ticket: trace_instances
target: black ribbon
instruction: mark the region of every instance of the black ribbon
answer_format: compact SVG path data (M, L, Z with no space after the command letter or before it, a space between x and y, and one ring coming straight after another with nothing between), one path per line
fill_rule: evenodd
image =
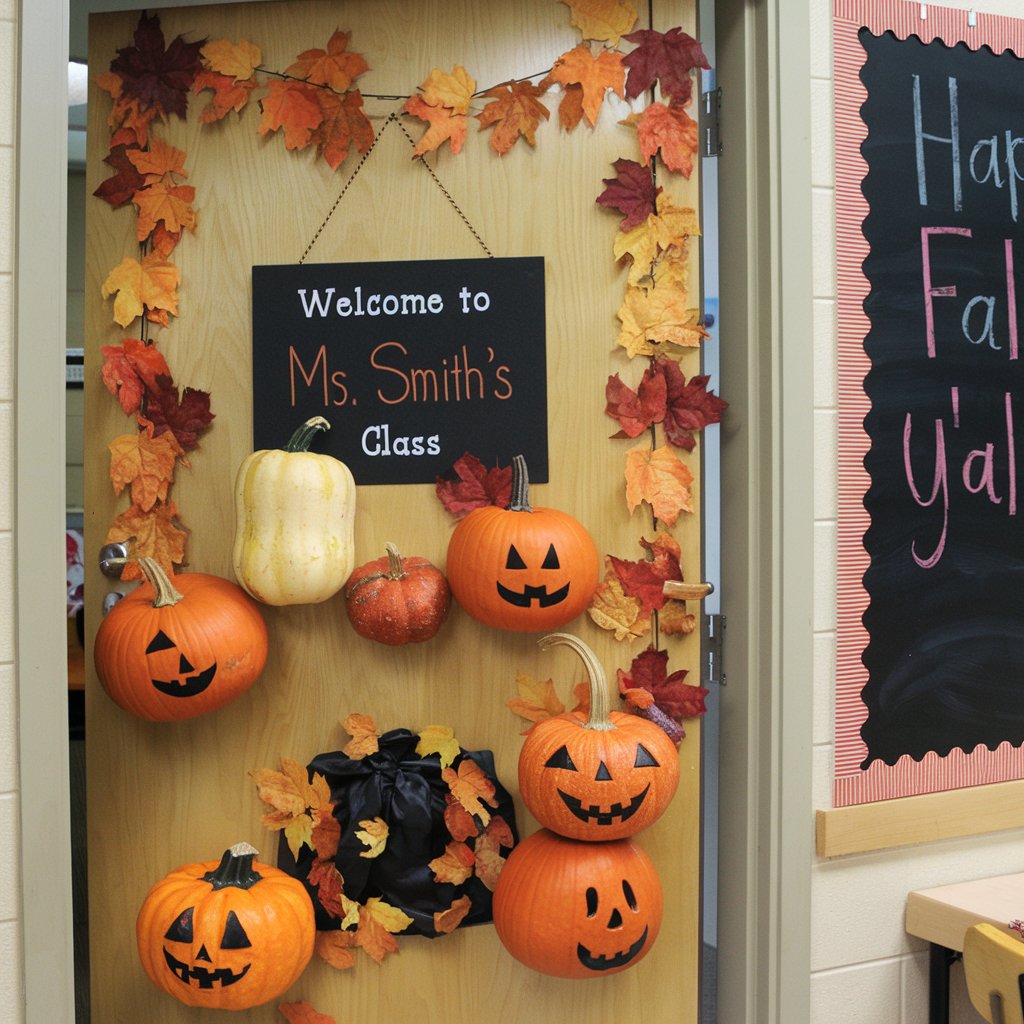
M315 772L326 777L341 835L334 861L344 881L344 894L360 904L375 896L407 913L414 921L405 932L435 937L434 912L447 910L454 900L467 895L473 904L462 925L490 922L492 894L475 874L459 885L435 882L428 862L442 855L452 838L445 824L446 795L451 791L442 777L438 754L423 756L414 750L420 737L404 728L380 735L378 752L356 760L339 751L319 754L307 767L311 780ZM304 846L296 860L282 834L277 866L304 883L315 907L318 930L337 930L341 921L326 913L307 877L316 853ZM496 807L487 806L493 818L501 816L517 839L513 800L496 777L492 752L462 750L451 766L454 771L465 757L477 764L495 787ZM384 851L374 859L361 856L368 848L356 835L361 820L381 817L390 827ZM472 850L476 838L465 840Z

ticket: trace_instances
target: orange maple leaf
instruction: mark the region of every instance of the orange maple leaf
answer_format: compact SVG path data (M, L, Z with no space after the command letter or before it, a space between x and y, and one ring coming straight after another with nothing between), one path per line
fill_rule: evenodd
M583 112L590 124L594 125L606 92L610 89L620 96L624 97L625 69L622 63L622 54L604 49L595 58L586 44L581 44L557 58L547 79L563 85L580 85L583 91L582 102Z
M506 154L521 136L531 145L535 145L535 132L541 120L549 118L549 111L537 98L545 92L543 88L528 81L502 83L486 91L483 95L491 100L476 117L481 122L481 130L492 125L494 130L489 141L490 147L500 155Z
M351 740L343 749L343 753L355 760L377 752L379 748L378 738L379 732L373 719L367 715L354 713L347 716L341 723L346 732L350 735Z
M144 178L147 185L163 180L173 185L175 179L189 176L184 166L187 154L159 138L154 138L147 149L130 149L126 151L126 156Z
M618 46L621 37L631 31L637 20L638 14L632 0L563 0L572 11L571 24L578 29L585 40L593 40L607 42L612 46Z
M451 792L445 794L446 805L444 815L445 825L453 840L460 841L479 835L479 827L475 819L462 805Z
M322 124L323 116L318 94L320 90L304 82L284 80L270 82L268 93L260 102L262 116L258 129L262 136L283 129L286 149L302 149L310 144L314 130Z
M174 265L155 254L151 253L143 257L142 262L128 256L109 273L101 288L101 295L105 299L116 293L114 304L114 321L125 328L145 311L162 311L177 316L177 289L180 279L179 271Z
M526 720L535 723L564 713L566 708L557 696L552 679L539 680L526 673L518 672L516 676L516 684L519 696L508 700L506 704L513 713Z
M214 40L205 44L200 50L205 67L209 70L229 77L236 82L252 78L255 70L262 64L262 55L259 47L244 38L240 38L237 44L227 39Z
M357 77L369 70L369 66L362 54L347 51L351 33L336 30L328 41L327 49L311 49L299 54L296 62L286 69L286 74L305 80L317 85L325 85L339 92L346 92Z
M336 1024L336 1018L319 1012L310 1004L303 1000L295 1003L282 1003L278 1005L278 1010L289 1024Z
M684 601L676 600L669 600L658 613L659 632L663 635L684 635L692 633L696 628L696 616L688 611L688 607Z
M214 95L200 113L199 120L201 124L209 124L223 119L232 109L238 114L245 107L258 83L254 77L237 81L230 76L211 70L201 70L193 82L193 90L197 95L204 90L212 90Z
M161 109L158 104L147 105L143 108L137 98L130 98L123 95L123 79L116 72L105 71L95 77L96 84L110 94L114 102L112 110L108 118L108 125L112 131L111 146L124 145L141 147L146 145L148 140L148 128L151 122L161 114Z
M563 96L558 108L559 122L566 132L572 132L578 125L583 117L583 88L578 84L563 85Z
M457 771L451 768L442 769L442 777L455 797L464 808L486 826L490 819L490 813L484 805L497 806L494 784L477 764L468 757L462 760Z
M642 444L628 450L625 472L627 505L631 514L643 502L650 504L657 519L671 526L675 523L682 511L693 512L691 486L693 479L692 473L681 461L669 444L652 451L648 445Z
M344 930L320 931L316 932L315 949L317 954L331 966L341 970L353 967L355 963L353 948L355 944L355 933Z
M356 943L360 946L375 960L380 963L388 953L398 952L398 945L394 935L403 931L412 923L413 919L397 908L388 904L378 897L371 897L359 911L359 924L356 934Z
M510 849L514 843L512 832L506 821L501 816L494 816L486 829L474 844L475 864L475 874L488 889L493 891L506 859L500 852L502 848Z
M129 543L132 559L125 566L120 578L125 581L141 579L142 575L135 558L145 555L151 557L168 573L173 575L175 566L184 563L186 534L177 523L177 509L174 501L158 503L146 513L134 505L114 519L109 528L104 543Z
M317 145L318 153L335 171L346 158L353 144L363 155L368 151L374 140L374 130L363 109L363 101L359 90L352 90L340 98L333 92L320 88L317 97L323 116L321 123L311 134L310 142Z
M660 151L665 166L689 179L693 168L693 159L698 147L698 123L681 107L656 102L649 105L642 113L629 116L625 122L636 126L643 163L648 164L653 156Z
M413 157L420 157L425 153L437 150L445 141L449 141L452 154L459 154L466 137L468 128L468 118L463 114L457 114L447 107L430 105L420 96L413 96L406 101L402 108L404 112L427 122L430 126L414 147Z
M314 847L313 832L314 823L331 814L330 790L323 775L315 772L311 782L305 767L292 759L282 758L280 771L257 769L249 773L256 783L259 799L271 809L260 819L268 830L280 830L284 832L293 856L297 857L302 846Z
M463 842L454 842L447 843L444 854L428 862L428 866L434 873L434 881L438 883L450 883L456 885L460 885L472 876L475 859L473 851Z
M165 360L154 343L147 344L137 339L125 339L120 346L104 346L100 349L104 357L102 376L105 386L119 401L124 412L128 415L134 415L139 409L146 390L158 390L157 377L171 375Z
M190 204L194 201L195 189L191 186L171 185L161 181L140 190L133 197L132 202L138 208L137 239L142 242L151 234L159 223L163 223L167 230L177 232L185 229L194 230L196 225L196 213Z
M476 88L476 80L460 65L456 65L450 73L436 68L431 71L427 79L419 86L423 100L427 105L446 107L456 114L467 114Z
M462 896L452 902L448 909L434 912L434 930L441 934L448 934L455 930L470 911L473 901L467 896Z
M111 453L110 476L116 496L120 496L125 487L130 487L132 503L143 511L149 511L157 501L165 501L173 477L177 458L185 454L171 430L153 438L151 429L119 436L107 446Z
M650 613L645 612L639 599L625 594L622 583L609 558L605 557L606 570L604 578L595 590L588 612L591 618L600 628L614 632L616 640L631 640L644 635L651 627Z

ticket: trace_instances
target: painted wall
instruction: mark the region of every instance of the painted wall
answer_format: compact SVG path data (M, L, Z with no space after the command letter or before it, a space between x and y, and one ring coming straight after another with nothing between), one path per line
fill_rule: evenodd
M909 890L1021 870L1024 859L1021 830L1006 833L934 843L906 849L815 862L812 872L812 1021L834 1024L925 1024L927 1003L927 954L925 944L906 936L903 926L905 898ZM814 236L815 382L815 614L814 807L831 807L832 717L834 686L836 545L836 420L834 183L832 113L831 0L810 0L811 38L812 155ZM973 1024L981 1019L966 1000L961 966L953 968L953 1024ZM971 4L976 11L1021 16L1019 3L976 0ZM1007 907L1008 921L1024 909Z
M8 996L0 1001L0 1024L14 1024L23 1020L20 998L8 998L21 990L21 945L20 902L17 702L15 680L13 498L14 458L14 346L13 342L14 180L15 104L17 93L17 6L14 0L0 0L0 991Z

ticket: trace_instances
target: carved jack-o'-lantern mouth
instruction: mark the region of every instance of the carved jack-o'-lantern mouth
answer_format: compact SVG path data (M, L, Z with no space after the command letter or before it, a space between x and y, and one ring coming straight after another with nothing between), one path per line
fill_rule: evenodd
M517 607L529 608L535 599L541 609L553 606L564 601L568 596L571 585L567 582L561 587L549 593L546 585L526 585L520 590L514 590L496 581L497 594L505 601ZM524 570L528 567L514 545L510 545L506 562L505 570ZM559 558L552 543L541 566L541 570L556 570L560 568Z
M169 969L180 981L190 985L195 981L200 989L213 989L218 982L223 988L235 983L245 976L252 964L246 964L242 970L234 972L227 968L207 968L200 965L190 966L174 957L165 947L163 951L166 963ZM206 947L202 947L199 955L204 956Z
M211 683L217 671L217 662L197 673L183 653L179 655L179 679L168 680L151 678L151 683L156 690L169 696L181 698L193 697L205 691ZM176 645L161 629L146 648L146 655L176 648Z
M642 791L634 796L628 804L624 806L620 803L613 803L606 809L597 804L583 805L581 800L557 788L558 794L572 814L580 820L589 823L595 822L599 825L610 825L617 821L624 822L633 816L643 803L650 789L650 783Z
M577 958L583 966L591 970L602 971L621 967L633 960L642 949L647 941L649 929L645 927L640 938L625 950L611 955L595 954L588 949L581 943L577 943Z

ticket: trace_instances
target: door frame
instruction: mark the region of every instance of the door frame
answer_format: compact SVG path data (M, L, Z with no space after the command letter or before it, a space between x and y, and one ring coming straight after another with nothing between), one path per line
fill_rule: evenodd
M716 31L727 147L719 168L722 193L731 195L721 218L722 245L736 255L723 263L721 293L733 340L722 347L723 388L738 414L723 424L722 452L724 549L737 554L724 567L729 685L723 693L719 929L719 1010L721 1024L788 1024L810 1020L811 723L813 531L812 463L813 365L809 138L810 32L807 5L794 14L784 0L717 0ZM69 0L21 0L18 13L19 47L14 346L16 364L15 521L16 628L21 829L22 957L26 1024L74 1019L65 658L51 637L63 635L64 565L53 539L64 526L64 397L65 297L61 282L66 262L66 76ZM90 2L97 10L136 9L138 2ZM146 8L192 5L155 0Z

